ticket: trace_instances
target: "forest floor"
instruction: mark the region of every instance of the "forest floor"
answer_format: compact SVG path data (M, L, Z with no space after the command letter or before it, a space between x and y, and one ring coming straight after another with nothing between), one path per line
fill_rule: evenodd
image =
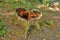
M25 28L19 25L16 25L12 22L13 16L15 13L16 12L2 12L4 11L0 9L0 15L3 15L1 16L0 17L1 17L4 22L4 23L8 25L8 32L6 33L7 34L1 37L0 36L0 40L56 40L60 40L60 12L56 11L45 10L41 11L42 13L43 14L44 14L42 18L43 19L50 20L48 21L52 20L54 23L54 27L50 26L44 27L42 26L43 31L39 30L36 29L36 28L28 35L26 39L24 37L24 33L23 32L24 30L23 29ZM19 21L18 23L20 23ZM2 18L2 17L3 17L4 18Z

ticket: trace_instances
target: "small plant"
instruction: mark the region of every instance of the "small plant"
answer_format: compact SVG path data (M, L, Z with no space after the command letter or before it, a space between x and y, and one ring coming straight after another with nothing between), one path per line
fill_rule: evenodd
M1 20L0 23L0 36L3 36L7 31L7 26L6 28Z

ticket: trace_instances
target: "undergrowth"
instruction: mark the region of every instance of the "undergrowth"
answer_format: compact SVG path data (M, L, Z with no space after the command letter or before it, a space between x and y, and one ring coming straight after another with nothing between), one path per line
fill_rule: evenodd
M5 25L4 24L0 19L0 36L2 36L7 33L7 26Z
M0 0L0 8L2 8L7 11L15 10L17 8L24 7L29 9L30 10L36 8L35 5L40 4L40 3L46 5L51 3L55 1L53 0L26 0L28 1L24 0ZM45 27L49 25L53 25L54 24L53 21L47 21L44 19L41 20L40 19L38 24L41 26ZM4 24L1 20L0 22L0 35L4 35L7 31L7 28L3 28L6 27L2 25ZM20 27L20 25L23 26L25 25L22 25L26 23L21 21L20 23L17 23L18 21L16 16L15 15L12 19L12 21L15 25L18 24L19 24ZM31 24L28 30L29 31L24 31L26 32L30 32L29 33L33 30L34 26L32 25ZM27 24L26 25L28 28ZM42 28L42 30L43 30L43 29Z

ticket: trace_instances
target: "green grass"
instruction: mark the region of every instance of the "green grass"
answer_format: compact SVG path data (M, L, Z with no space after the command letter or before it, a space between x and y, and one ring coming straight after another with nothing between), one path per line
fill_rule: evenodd
M1 20L0 23L0 36L3 36L6 32L7 34L7 28L5 27L3 22Z
M0 7L5 9L6 10L10 10L10 11L20 7L24 7L30 9L35 8L30 2L23 0L24 1L20 0L16 1L17 0L1 0L0 3Z
M8 11L9 9L9 11L14 10L17 8L22 7L24 7L28 9L29 10L36 8L34 5L36 5L40 3L38 0L28 0L30 1L22 0L16 0L18 1L14 0L0 0L0 8L4 8L3 9ZM43 19L39 21L39 25L45 27L49 25L53 25L54 24L53 21L47 21L44 19ZM24 26L24 25L28 27L28 24L25 25L25 22L22 22L22 21L18 23L17 24L18 21L16 16L13 16L12 20L15 25L18 24L20 25L18 26ZM5 23L1 22L0 23L0 27L1 31L0 29L0 36L4 35L7 31L7 30L8 29L3 27L3 24ZM31 26L27 29L29 30L24 30L24 31L26 35L29 31L29 33L33 30L35 25L34 26L30 25ZM42 4L46 4L47 2L47 0L42 2L44 3ZM44 11L43 14L44 15L46 15ZM4 28L2 29L1 30L2 27ZM33 5L32 3L33 1ZM38 25L38 24L37 23L37 25ZM43 30L43 29L42 28L42 30Z
M17 9L15 8L24 7L28 9L29 10L36 8L35 9L38 7L35 7L39 4L44 4L45 5L50 4L56 1L54 0L0 0L0 8L2 8L7 11L11 11Z

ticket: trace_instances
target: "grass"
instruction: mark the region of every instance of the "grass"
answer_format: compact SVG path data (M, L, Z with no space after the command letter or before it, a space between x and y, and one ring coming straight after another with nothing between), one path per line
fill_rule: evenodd
M3 9L8 11L9 9L9 11L14 10L17 8L22 7L24 7L30 9L35 8L30 2L23 0L24 1L20 0L16 0L18 1L14 0L10 1L12 0L1 0L0 3L0 7L3 8L5 8Z
M1 20L0 23L0 36L3 36L6 32L7 34L7 28L5 27L3 22Z
M26 34L26 36L31 33L34 28L36 27L36 30L38 28L39 30L38 26L43 27L47 27L55 25L54 24L54 22L53 21L49 21L45 19L43 19L37 20L36 24L38 25L31 25L28 27L29 23L28 25L25 21L23 21L19 19L18 21L18 16L14 15L13 15L12 19L12 23L19 26L20 27L26 27L29 29L27 30L25 29L27 28L23 29L25 34ZM46 14L44 11L43 13L44 17ZM33 24L35 24L34 22ZM42 30L44 29L40 29ZM32 22L33 22L33 21L32 20ZM31 23L30 22L30 24L31 24ZM44 31L42 31L42 32L43 32Z
M9 0L3 0L1 1L0 2L0 7L7 11L11 11L16 9L17 8L22 7L22 6L30 10L35 8L37 7L33 7L35 6L30 3L30 2L23 0L25 1L19 0L15 1L17 0L11 0L13 1ZM26 30L23 29L25 34L26 34L26 37L28 33L29 35L36 26L37 28L36 29L39 27L37 26L43 27L41 26L45 27L49 26L48 27L55 24L54 23L53 21L47 21L44 19L39 20L39 22L35 23L38 25L34 26L36 25L30 25L28 28L28 24L25 23L25 21L17 20L17 18L15 14L12 18L13 19L9 21L13 21L11 22L15 25L19 25L19 27L25 27L25 25L28 29L29 30L24 29ZM0 31L0 35L5 35L3 34L7 33L7 28L4 28ZM3 22L0 22L0 30L2 28ZM45 14L47 13L43 12L42 11L43 15L47 15ZM38 4L38 3L37 2L37 4ZM32 20L32 22L33 22L33 21ZM42 28L42 30L43 30L43 29Z

